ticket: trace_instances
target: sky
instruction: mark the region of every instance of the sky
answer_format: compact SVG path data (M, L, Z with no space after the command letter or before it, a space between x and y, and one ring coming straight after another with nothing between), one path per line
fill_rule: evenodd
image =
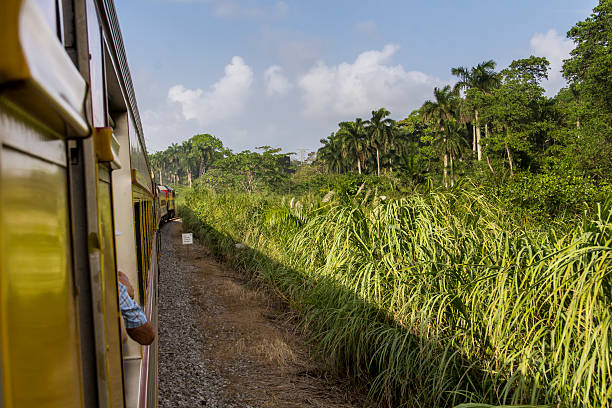
M199 133L210 133L221 139L226 147L239 151L266 145L282 148L284 152L296 152L301 148L316 152L321 140L336 130L339 122L358 118L369 119L372 110L385 106L394 120L401 120L432 96L434 87L455 83L449 69L460 66L469 67L490 59L497 61L497 69L504 69L512 60L533 55L547 57L552 65L548 80L542 84L551 97L565 84L560 72L563 59L568 57L573 45L565 34L575 23L588 17L598 0L427 0L374 0L115 0L149 152L162 150L172 143L179 143Z

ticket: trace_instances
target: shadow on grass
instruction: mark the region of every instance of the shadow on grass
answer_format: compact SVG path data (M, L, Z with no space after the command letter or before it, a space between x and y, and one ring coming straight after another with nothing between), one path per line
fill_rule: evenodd
M355 293L329 277L321 276L315 280L304 272L288 267L257 250L237 242L228 234L217 230L204 222L188 207L182 206L178 210L185 230L191 232L210 249L214 256L251 277L263 280L275 290L289 305L292 311L299 315L301 325L321 359L340 376L346 376L368 387L370 399L382 405L392 407L448 407L467 402L485 402L504 403L502 396L495 401L491 401L491 389L499 388L499 384L489 383L477 365L465 358L458 347L434 342L397 324L387 312L363 300Z

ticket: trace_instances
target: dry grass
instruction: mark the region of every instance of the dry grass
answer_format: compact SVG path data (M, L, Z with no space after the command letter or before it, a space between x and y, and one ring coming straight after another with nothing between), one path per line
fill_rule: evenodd
M228 393L244 395L250 406L263 407L300 408L309 407L352 408L364 406L364 394L349 391L349 385L338 381L332 377L326 379L324 368L312 360L308 349L276 299L270 298L271 294L261 287L257 288L243 281L243 276L212 259L206 248L195 243L190 250L190 259L199 268L190 283L197 295L198 306L201 310L201 328L211 343L210 351L205 356L229 381ZM180 240L180 228L176 223L173 228L175 242ZM181 248L180 253L184 259L188 252Z

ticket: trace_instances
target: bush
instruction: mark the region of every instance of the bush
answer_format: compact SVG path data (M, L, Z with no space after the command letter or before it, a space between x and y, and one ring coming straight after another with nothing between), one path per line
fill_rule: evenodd
M554 174L550 173L536 174L526 172L517 174L499 187L493 190L493 194L497 195L511 207L527 209L535 215L547 217L556 217L566 214L579 214L588 207L592 207L597 203L602 203L612 197L612 185L609 181L596 182L591 178L573 174Z

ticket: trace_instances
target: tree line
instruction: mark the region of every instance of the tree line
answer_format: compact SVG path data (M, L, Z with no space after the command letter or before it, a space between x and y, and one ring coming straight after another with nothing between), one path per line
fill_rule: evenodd
M164 150L149 155L155 181L160 184L181 184L191 186L194 180L206 181L210 184L228 187L235 187L248 191L252 191L263 183L274 185L280 183L292 170L289 157L290 153L282 153L281 149L268 146L257 147L255 151L247 150L237 153L225 147L220 139L210 134L198 134L180 144L174 143Z
M165 150L154 153L150 155L150 161L153 168L155 181L160 184L169 183L178 184L182 181L191 184L193 178L198 178L208 170L215 161L225 157L231 153L231 150L225 148L221 140L216 137L209 134L198 134L180 144L173 143Z
M548 78L550 63L545 58L533 56L513 61L508 67L496 72L496 61L489 60L472 67L453 67L450 72L457 78L456 84L433 89L433 97L403 120L395 121L389 118L390 113L385 107L372 111L371 118L340 122L337 130L320 142L324 145L317 151L317 159L329 173L357 172L377 175L396 172L418 180L437 179L446 187L454 186L460 173L469 176L485 172L494 177L513 175L518 171L534 173L573 174L600 180L612 175L612 55L610 48L612 4L611 0L602 0L589 18L576 24L566 35L577 45L564 63L562 72L569 84L552 98L547 98L541 83Z
M330 136L322 139L313 164L290 163L289 154L268 146L236 153L225 147L219 138L209 134L198 134L180 144L174 143L165 150L151 155L156 182L189 185L196 179L218 189L237 188L252 192L256 190L291 191L328 188L341 191L352 191L365 181L389 193L440 186L447 188L466 182L483 186L496 196L504 197L510 205L534 209L541 214L550 215L562 211L579 212L583 202L598 202L612 194L612 56L609 43L612 19L612 0L602 0L589 18L576 24L566 35L577 45L563 65L563 74L569 84L552 98L546 96L541 82L549 77L550 64L545 58L533 56L516 60L500 70L492 59L470 67L456 66L449 71L458 79L455 84L433 89L432 98L401 120L392 120L388 109L380 108L371 112L371 117L342 122Z

